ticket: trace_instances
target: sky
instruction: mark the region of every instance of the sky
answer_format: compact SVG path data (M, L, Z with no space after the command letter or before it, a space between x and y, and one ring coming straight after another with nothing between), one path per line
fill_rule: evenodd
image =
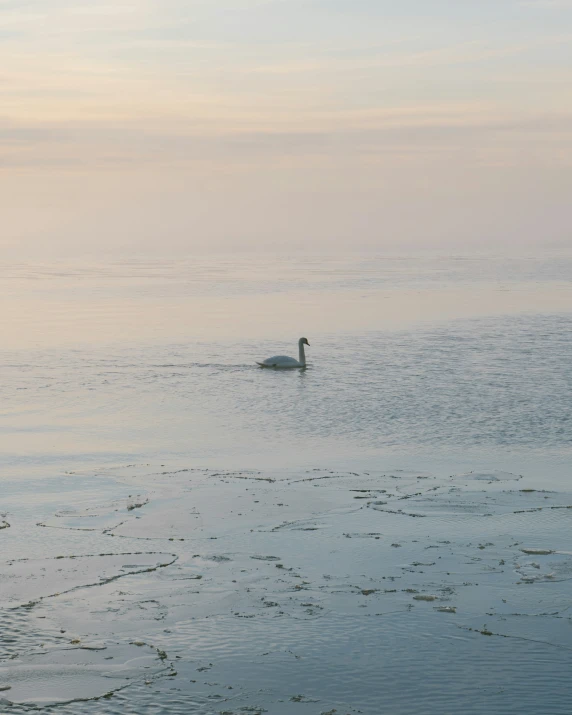
M372 251L505 249L518 251L572 246L572 0L0 0L0 249L4 255L53 256L105 253L179 254L218 251Z

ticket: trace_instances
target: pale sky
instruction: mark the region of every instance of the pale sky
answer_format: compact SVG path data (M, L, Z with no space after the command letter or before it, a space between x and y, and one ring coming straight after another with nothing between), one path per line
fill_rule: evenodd
M478 247L522 248L572 245L572 0L0 0L0 246L3 254L59 255L101 252L185 253L226 250L395 250L438 247L462 250Z

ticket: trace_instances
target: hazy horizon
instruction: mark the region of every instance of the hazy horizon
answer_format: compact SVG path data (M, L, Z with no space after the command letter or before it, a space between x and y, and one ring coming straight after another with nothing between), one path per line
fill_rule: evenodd
M287 0L74 0L0 0L0 189L3 199L0 247L4 256L116 255L135 252L148 255L246 251L307 252L444 250L459 253L472 250L521 251L569 247L572 210L572 1L563 0L488 0L463 4L449 0Z

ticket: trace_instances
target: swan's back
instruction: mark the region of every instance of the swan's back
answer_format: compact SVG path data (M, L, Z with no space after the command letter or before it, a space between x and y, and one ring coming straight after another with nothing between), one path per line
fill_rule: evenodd
M301 363L297 360L291 357L282 355L279 355L268 358L262 362L256 363L262 367L281 367L285 368L290 367L300 367Z

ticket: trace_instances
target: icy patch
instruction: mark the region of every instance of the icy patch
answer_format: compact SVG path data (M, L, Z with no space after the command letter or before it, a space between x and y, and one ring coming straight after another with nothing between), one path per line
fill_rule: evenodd
M532 583L546 581L564 581L572 579L572 555L564 553L560 554L546 550L537 549L532 552L538 557L535 561L521 562L517 562L516 567L516 571L520 575L522 583Z
M532 490L515 490L499 489L495 482L489 482L478 491L455 486L434 488L429 491L408 496L398 497L388 501L370 501L367 506L374 510L420 518L425 517L444 518L475 517L489 517L552 510L567 509L570 499L569 495L561 495L557 493Z
M151 646L130 644L126 645L112 645L95 650L77 647L53 649L11 660L8 665L0 666L0 680L9 688L3 696L11 703L43 706L80 701L88 701L110 696L114 692L126 688L138 679L149 680L169 670L159 652Z
M141 553L105 554L82 556L60 556L44 559L33 559L11 560L2 565L0 572L0 590L2 601L0 605L4 607L13 607L19 605L31 606L43 599L56 596L80 588L99 586L129 575L148 572L171 565L178 559L172 554L151 552Z
M150 503L143 512L123 521L112 529L106 531L109 535L128 538L173 540L190 538L202 526L203 522L201 515L190 501L189 495L186 499L177 498Z
M489 472L471 472L455 476L455 480L461 480L463 479L473 481L481 481L490 483L497 482L517 481L522 479L522 476L502 471L493 471Z
M100 531L111 528L126 518L132 512L142 508L149 502L148 497L139 494L108 503L85 509L67 509L57 512L52 518L40 523L42 527L78 530L83 531Z

